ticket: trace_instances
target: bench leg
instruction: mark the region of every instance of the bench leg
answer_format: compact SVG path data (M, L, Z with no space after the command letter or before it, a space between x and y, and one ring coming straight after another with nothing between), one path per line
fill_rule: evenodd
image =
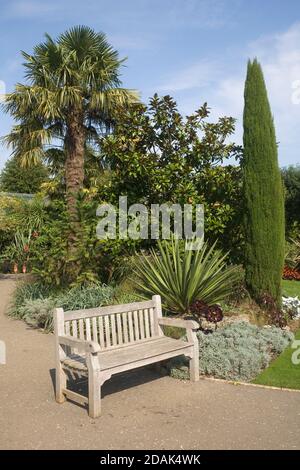
M199 360L198 356L190 358L189 365L190 376L190 380L194 382L199 381Z
M189 342L193 343L193 347L191 349L191 353L189 357L190 358L189 363L190 376L190 380L194 382L199 381L199 345L197 335L195 330L187 330L187 334L188 340Z
M96 418L100 416L101 412L101 385L102 381L101 380L100 371L89 371L88 378L88 413L91 418Z
M56 402L57 402L61 404L67 399L63 393L63 389L66 389L67 379L66 375L62 367L61 363L59 363L56 368L56 378L55 376L56 382L56 391L55 389L56 397Z

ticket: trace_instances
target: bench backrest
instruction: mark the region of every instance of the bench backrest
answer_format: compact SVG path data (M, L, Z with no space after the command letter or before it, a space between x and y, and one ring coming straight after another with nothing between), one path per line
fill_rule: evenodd
M133 343L146 341L163 334L158 322L158 317L162 317L160 296L152 296L152 300L127 304L72 311L64 311L61 309L57 309L59 319L58 324L58 335L69 335L75 338L90 340L97 342L100 346L102 350L107 349L118 348Z

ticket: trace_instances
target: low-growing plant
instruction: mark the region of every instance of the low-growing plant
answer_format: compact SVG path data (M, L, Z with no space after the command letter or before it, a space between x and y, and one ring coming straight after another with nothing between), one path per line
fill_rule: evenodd
M16 318L25 320L30 325L50 331L53 327L53 309L60 307L66 310L72 310L88 308L92 308L114 303L114 296L115 290L113 287L98 283L73 288L63 291L51 291L50 288L39 283L21 285L16 289L12 304L9 310L8 314Z
M283 297L282 302L282 308L285 313L292 319L300 319L300 300L297 295L296 297Z
M227 325L209 334L205 334L200 331L197 334L199 342L199 360L200 374L230 380L250 381L256 377L263 369L267 367L273 358L284 350L293 339L293 334L289 332L276 327L266 327L260 328L245 322L236 322ZM173 361L170 366L171 375L177 378L188 379L188 367L181 358L181 362Z
M41 328L48 332L53 331L53 310L56 306L56 300L51 298L44 299L26 300L23 306L19 307L19 318L24 320L28 324L36 328Z
M61 293L57 298L58 307L62 307L66 310L72 310L90 308L98 307L104 305L111 303L114 297L114 287L99 283L93 283L85 286L75 287Z
M207 322L214 323L216 327L218 323L223 320L224 315L221 306L217 304L208 305L204 302L200 300L197 300L190 305L190 312L200 323L204 318Z
M49 297L55 293L51 290L49 286L44 284L40 282L23 282L18 284L14 292L13 296L12 303L8 311L9 315L18 318L22 318L22 314L20 310L28 300L33 301L37 299L45 299Z

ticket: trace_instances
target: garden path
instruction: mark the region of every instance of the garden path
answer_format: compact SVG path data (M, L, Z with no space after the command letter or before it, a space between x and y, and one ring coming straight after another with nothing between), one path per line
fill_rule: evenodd
M160 377L150 370L137 371L114 378L103 386L102 417L96 420L90 419L84 409L69 402L59 406L54 400L52 381L53 377L54 357L53 336L30 328L22 322L7 318L5 312L16 282L12 277L3 276L0 280L0 340L5 340L7 351L7 365L0 365L0 449L201 449L300 449L300 393L232 385L226 383L201 380L197 383L182 382L168 377Z

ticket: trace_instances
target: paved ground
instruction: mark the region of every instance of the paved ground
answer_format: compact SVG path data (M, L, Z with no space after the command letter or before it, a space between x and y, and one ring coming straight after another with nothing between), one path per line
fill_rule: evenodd
M59 406L54 400L52 380L54 360L53 337L31 329L22 322L6 318L4 311L14 287L14 279L0 279L0 338L7 343L7 365L0 365L0 449L7 449L211 449L300 449L300 393L239 386L216 382L202 381L195 383L182 382L168 377L159 377L149 370L132 373L116 377L104 386L103 415L97 420L90 419L84 408L69 402Z

